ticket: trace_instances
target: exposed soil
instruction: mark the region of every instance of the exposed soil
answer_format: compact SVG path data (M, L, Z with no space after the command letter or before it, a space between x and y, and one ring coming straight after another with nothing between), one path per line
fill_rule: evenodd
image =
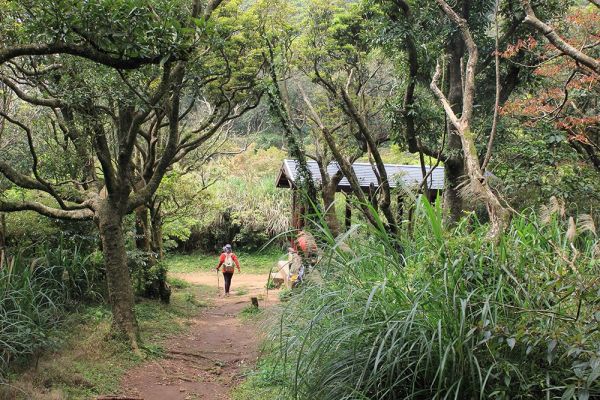
M237 314L250 304L250 297L258 295L260 307L265 307L276 302L279 296L270 290L267 299L265 291L266 275L244 274L236 274L233 277L231 297L223 297L223 281L221 276L220 283L221 287L219 295L211 299L212 305L202 311L193 319L187 332L166 341L163 346L166 353L166 358L147 362L129 371L124 377L121 384L123 396L145 400L206 399L229 399L231 390L241 381L243 372L257 361L260 336L257 326L250 321L242 321ZM191 283L217 286L217 277L215 271L173 274ZM236 289L248 293L237 295Z

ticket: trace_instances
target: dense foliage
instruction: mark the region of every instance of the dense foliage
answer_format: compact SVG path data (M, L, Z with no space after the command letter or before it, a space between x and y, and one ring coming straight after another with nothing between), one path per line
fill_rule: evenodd
M560 204L554 202L541 221L533 214L516 217L510 228L496 245L482 239L485 226L468 227L466 223L450 232L443 231L440 207L421 203L417 212L414 235L403 240L404 254L400 257L387 233L371 229L352 233L336 242L331 242L318 269L323 279L315 279L291 298L275 328L281 357L277 369L286 368L286 388L295 398L344 399L402 399L483 398L487 399L594 398L600 395L600 331L600 293L598 289L600 240L590 219L582 214L576 223L563 218Z
M255 251L272 242L284 246L303 218L291 215L292 192L274 187L283 158L298 160L296 209L305 211L323 250L321 261L304 286L283 293L274 351L259 366L262 381L280 386L283 395L303 399L600 399L600 240L597 228L600 191L599 41L600 11L599 0L453 0L224 0L56 0L0 0L0 384L9 364L27 363L57 343L53 329L76 307L93 302L111 303L113 332L139 352L136 295L169 300L165 252L216 252L227 242L244 251ZM444 195L433 205L421 199L430 195L424 178L419 188L392 188L384 162L445 167ZM351 163L370 161L377 183L365 190ZM323 175L317 180L308 172L307 161L313 159ZM348 194L336 193L342 179L348 180ZM337 163L338 172L327 172L331 162Z
M192 173L175 181L167 180L167 185L159 191L167 192L176 190L178 208L171 209L172 213L165 219L164 232L165 238L172 241L167 245L186 251L201 250L207 252L219 251L225 243L232 243L238 248L249 250L257 250L290 229L289 218L290 202L291 196L289 192L275 188L276 178L286 154L282 150L272 147L265 149L258 148L252 143L245 151L232 155L217 156L203 168L202 173ZM227 146L220 151L227 153ZM186 196L191 191L195 196Z

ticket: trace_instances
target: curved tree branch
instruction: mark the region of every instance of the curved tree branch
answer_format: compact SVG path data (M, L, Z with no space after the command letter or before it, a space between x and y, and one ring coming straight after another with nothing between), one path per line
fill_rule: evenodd
M96 49L88 45L78 45L67 43L47 43L45 44L28 44L4 48L0 48L0 65L17 57L41 55L68 54L84 58L109 67L120 69L136 69L144 65L153 64L159 64L165 55L157 55L142 57L117 57L108 53Z
M88 220L93 218L94 214L90 209L66 210L59 209L47 206L38 202L27 201L13 202L0 199L0 211L4 212L33 211L38 213L47 217L68 220Z
M441 103L452 125L458 130L460 130L460 121L457 115L455 114L449 101L447 98L438 86L438 84L441 74L441 67L439 61L437 63L435 72L430 85L431 90L432 90Z
M524 22L530 25L540 32L559 50L576 61L584 65L596 73L600 73L600 62L592 57L589 56L566 42L561 36L557 34L554 28L538 19L529 0L522 0L522 4L526 14ZM597 4L598 0L594 0L594 4Z
M64 103L57 99L42 98L38 98L30 96L18 87L16 83L9 79L4 76L0 75L0 82L2 82L8 87L22 100L26 102L34 105L43 106L54 108L58 108L64 105Z

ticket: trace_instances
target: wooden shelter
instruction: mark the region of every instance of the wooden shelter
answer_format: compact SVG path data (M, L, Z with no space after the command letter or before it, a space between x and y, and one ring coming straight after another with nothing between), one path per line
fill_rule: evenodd
M282 164L275 185L280 188L288 188L293 190L292 223L295 228L302 228L302 223L301 219L302 211L297 192L298 166L297 160L285 159ZM402 186L415 187L420 185L424 177L420 166L408 165L386 164L386 170L391 189ZM378 178L371 163L353 163L353 169L364 192L371 194L379 185ZM436 198L442 191L444 187L444 168L438 165L429 175L427 179L430 201ZM322 181L320 170L316 161L308 160L307 163L310 174L317 185ZM352 189L347 179L343 178L337 186L337 192L341 192L348 196L352 194ZM328 165L327 172L331 177L340 169L337 163L333 162ZM346 226L348 226L351 216L351 210L346 201ZM425 172L429 173L430 167L426 167Z

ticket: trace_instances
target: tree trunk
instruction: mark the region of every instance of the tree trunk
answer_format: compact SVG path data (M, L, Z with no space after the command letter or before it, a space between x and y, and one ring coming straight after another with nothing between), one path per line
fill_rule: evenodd
M160 286L164 285L164 280L159 277L153 272L151 272L152 267L156 265L157 259L151 246L152 235L149 220L149 210L147 206L142 206L135 209L136 223L135 221L136 233L136 247L143 255L143 263L139 266L137 266L138 270L134 275L137 279L138 292L147 298L159 298Z
M464 208L464 204L459 192L459 187L465 176L465 170L462 145L459 133L450 123L449 125L448 150L449 156L445 163L445 190L444 199L445 221L446 225L452 226L461 218ZM464 54L464 43L459 33L456 33L451 40L450 45L447 50L449 53L447 72L448 76L448 100L454 111L459 116L462 108L463 87L462 76L461 60Z
M128 264L122 225L122 216L119 212L119 207L106 199L97 212L97 220L106 267L109 298L113 316L112 327L114 333L127 339L135 351L139 350L138 343L138 327L134 312L134 296Z
M325 220L333 236L337 236L340 234L341 230L340 224L337 215L335 201L336 188L337 184L335 185L324 185L322 189L322 193L324 208L324 214Z
M144 252L149 253L151 252L150 237L151 236L149 227L148 214L148 208L144 206L135 209L135 218L136 236L135 240L137 249Z
M159 261L164 258L163 231L163 226L162 217L160 212L151 212L151 245L152 251L156 253L156 256Z
M142 293L144 297L154 299L160 298L163 302L168 304L170 301L171 291L166 279L167 272L165 267L160 265L156 268L158 261L162 259L163 255L162 228L162 221L160 213L160 207L154 210L144 206L136 209L136 228L137 238L136 242L137 248L145 253L145 263L143 267L143 274L139 275L144 278L142 283L143 289Z
M464 163L460 157L453 157L448 159L444 166L445 178L445 188L443 200L444 215L445 225L452 226L461 218L464 209L463 200L460 195L459 190L459 186L464 178ZM450 146L455 151L459 150L452 146ZM459 144L461 140L457 137ZM457 136L454 132L452 135Z
M491 227L487 237L497 240L507 225L510 214L501 204L500 200L487 183L481 168L475 144L475 136L471 129L471 123L473 116L476 85L475 77L478 58L478 49L466 21L466 17L461 17L443 0L437 0L438 4L459 29L462 37L461 45L467 47L468 57L465 70L463 75L462 61L458 64L454 56L449 69L454 71L458 65L461 75L462 105L460 118L456 110L453 101L446 97L437 85L441 72L439 62L430 86L442 104L447 116L460 139L463 152L463 161L468 177L465 187L461 190L473 199L486 205L491 223ZM468 15L468 10L464 6L463 15ZM452 55L457 55L453 52L456 47L450 50ZM470 4L466 0L465 5Z
M347 232L351 227L352 221L352 210L350 200L350 194L346 192L345 197L345 228Z
M0 213L0 265L3 265L4 255L5 257L6 237L6 222L5 215L4 213Z
M402 225L403 221L404 213L404 197L402 193L399 193L397 197L397 220L399 225Z
M476 199L482 201L486 206L490 220L491 227L488 233L488 238L496 240L505 229L509 221L510 215L508 211L502 205L499 199L489 186L480 167L479 161L475 145L474 134L467 125L461 133L467 171L469 178L470 191L472 196Z

